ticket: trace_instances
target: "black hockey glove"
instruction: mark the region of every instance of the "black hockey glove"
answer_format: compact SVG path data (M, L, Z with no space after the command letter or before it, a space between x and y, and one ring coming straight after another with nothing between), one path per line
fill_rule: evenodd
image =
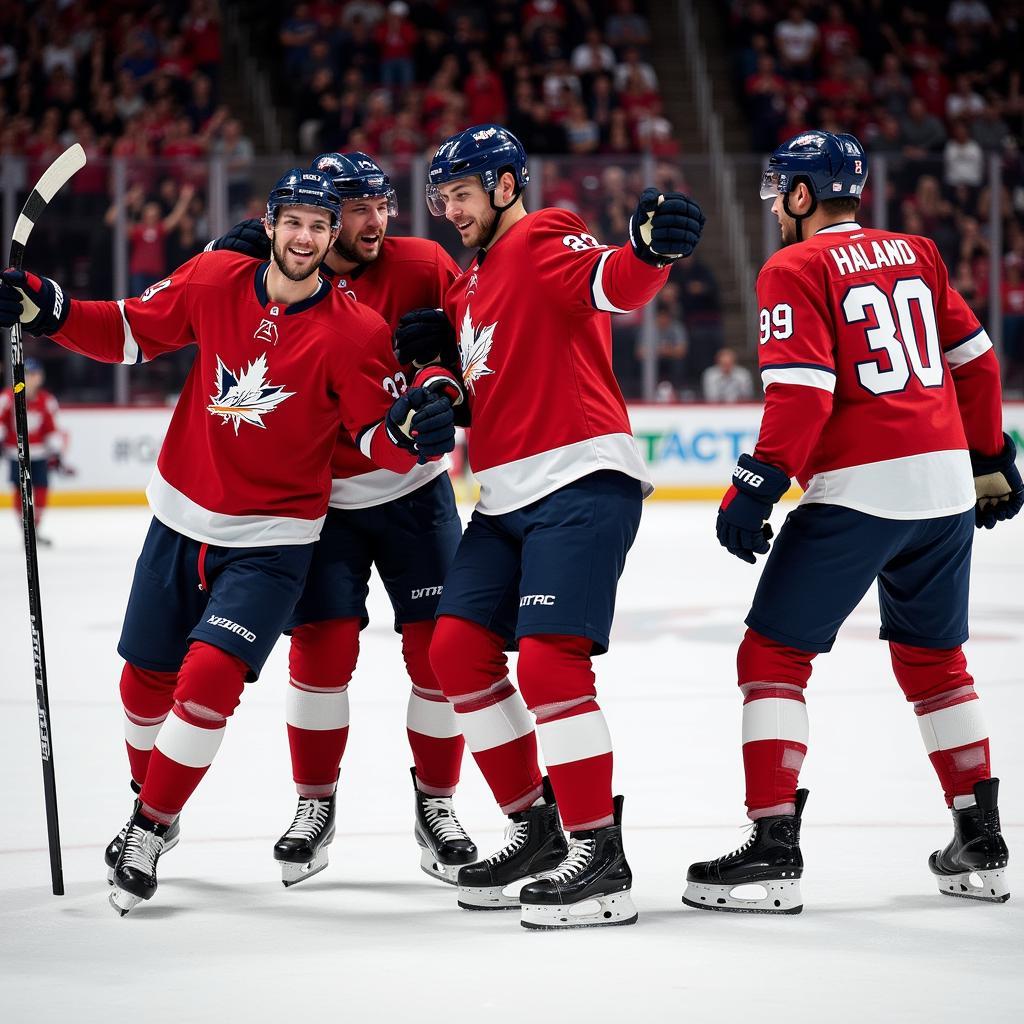
M1004 447L999 455L987 457L972 451L970 455L975 484L977 500L975 508L976 527L990 529L998 522L1012 519L1024 505L1024 483L1015 464L1016 448L1012 439L1004 433Z
M400 318L394 337L394 349L397 361L404 366L411 365L418 369L436 363L454 369L461 366L461 358L453 327L441 309L420 308L408 312Z
M777 467L761 462L746 454L741 454L733 473L732 484L724 496L717 516L717 534L719 542L733 555L751 564L755 564L755 554L766 554L769 550L769 542L773 535L772 528L767 522L773 506L790 487L790 478Z
M227 250L236 252L262 261L269 260L271 256L271 241L265 232L263 220L256 218L251 218L238 223L223 235L208 243L204 251Z
M0 275L0 327L9 328L20 321L31 334L50 335L59 332L70 312L70 304L59 285L47 278L42 278L24 271L9 268Z
M698 244L705 221L704 214L697 203L682 193L672 192L661 194L651 186L643 191L629 223L629 239L635 253L640 260L659 269L667 264L690 255Z
M394 402L385 419L385 429L390 440L396 445L418 455L418 463L423 464L432 457L442 455L454 449L455 435L454 415L451 402L444 394L437 394L425 387L414 387L409 389Z

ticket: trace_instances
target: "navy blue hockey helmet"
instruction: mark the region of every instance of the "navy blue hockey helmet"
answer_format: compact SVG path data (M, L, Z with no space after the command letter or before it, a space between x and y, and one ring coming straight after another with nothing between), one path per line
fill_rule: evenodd
M331 152L318 155L311 163L311 169L323 172L330 177L343 202L351 200L378 197L386 197L388 204L387 211L390 216L396 216L398 211L396 192L388 176L374 159L364 152L354 151L346 153Z
M787 196L800 180L804 180L816 200L839 198L861 198L868 176L868 158L860 142L851 134L835 134L820 130L808 130L783 143L772 154L762 179L760 195L762 199L773 199L779 195Z
M268 224L272 226L276 223L277 212L282 206L303 205L321 208L330 213L332 231L340 224L342 201L329 176L321 172L303 168L293 168L284 173L271 190L268 198L266 218Z
M439 148L430 163L426 193L427 205L433 215L443 216L446 208L437 187L448 182L471 176L478 176L483 188L493 196L503 172L510 171L515 177L518 196L529 181L526 150L514 134L498 124L484 124L471 127L449 137Z

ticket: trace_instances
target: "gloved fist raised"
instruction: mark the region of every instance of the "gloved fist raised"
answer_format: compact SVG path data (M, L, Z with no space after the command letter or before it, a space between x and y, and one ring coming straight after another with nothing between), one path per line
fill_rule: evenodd
M385 419L385 428L392 443L418 455L418 463L423 464L432 458L454 450L455 436L454 414L451 402L447 396L424 387L411 387L394 402Z
M1004 433L1004 446L1001 454L990 457L982 456L974 452L970 453L977 498L975 509L976 527L990 529L998 522L1012 519L1024 505L1024 483L1015 464L1016 448L1012 439Z
M790 487L790 477L776 467L742 453L733 472L733 483L724 496L718 513L716 529L719 542L733 555L752 564L756 561L755 554L767 554L773 531L767 521L774 505Z
M394 337L394 349L397 361L404 366L412 365L418 369L434 363L439 363L450 368L461 366L461 358L453 327L441 309L422 308L409 311L400 318Z
M59 332L67 318L70 308L70 304L59 285L47 278L42 278L22 270L9 268L0 275L0 327L10 328L19 321L31 334L48 335Z
M630 242L637 257L649 265L660 268L671 262L689 256L697 245L706 220L699 205L684 194L677 192L660 193L655 187L644 189L629 223Z
M249 218L235 225L224 234L208 243L204 251L229 250L263 261L271 258L271 239L267 236L262 218Z

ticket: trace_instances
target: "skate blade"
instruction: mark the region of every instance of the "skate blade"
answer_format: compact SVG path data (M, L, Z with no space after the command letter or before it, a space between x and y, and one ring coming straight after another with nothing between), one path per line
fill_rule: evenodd
M423 849L421 853L420 867L422 871L429 876L453 887L458 885L457 876L464 864L446 865L435 858L429 849Z
M762 880L758 882L729 885L716 885L688 882L682 901L686 905L697 909L738 913L799 914L803 908L799 878Z
M326 844L314 856L309 862L301 863L279 862L282 872L282 884L287 888L306 880L323 871L328 865L328 855Z
M631 925L637 922L638 914L631 898L630 889L615 893L584 900L576 904L559 906L522 903L521 927L536 930L548 930Z
M115 886L108 895L109 902L112 907L121 917L125 916L140 903L143 902L143 898Z
M506 886L470 887L458 886L458 904L460 908L473 911L515 910L521 907L519 892L523 886L534 880L534 876L528 876Z
M166 843L161 853L161 857L165 855L177 845L181 835L176 835L175 837ZM109 885L114 885L114 867L108 867L107 874L107 880Z
M1007 901L1010 897L1005 867L999 869L968 872L952 875L935 875L939 890L943 895L987 902L1002 903Z

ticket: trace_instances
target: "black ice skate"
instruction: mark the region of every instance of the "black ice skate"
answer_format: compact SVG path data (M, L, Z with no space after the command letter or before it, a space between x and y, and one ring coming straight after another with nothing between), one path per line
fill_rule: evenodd
M809 791L800 788L796 794L796 814L765 817L753 821L749 839L736 851L712 861L692 864L687 873L687 886L683 898L684 904L698 909L750 913L799 914L803 908L800 886L803 864L799 843L801 816Z
M326 798L299 798L297 810L291 825L274 846L274 859L281 864L283 886L290 887L322 871L328 864L328 848L335 835L335 793Z
M169 826L151 820L140 811L136 811L128 826L121 850L113 871L113 887L109 897L110 905L123 917L142 901L151 899L158 887L156 870L159 858L164 850Z
M507 893L505 888L559 867L568 850L550 783L546 777L543 781L544 803L510 815L510 823L506 830L504 847L485 860L463 867L458 874L458 904L468 910L499 910L520 908L518 892Z
M624 854L621 831L623 797L614 798L614 824L603 828L570 833L568 853L558 867L524 886L520 893L523 928L546 930L602 926L628 925L636 923L638 915L630 895L632 875Z
M1008 849L1001 833L997 803L998 793L998 779L993 778L975 783L973 790L977 806L953 810L954 837L944 850L934 852L929 859L929 868L937 879L940 892L945 895L994 902L1006 902L1010 895L1006 873Z
M140 802L136 796L133 807L132 815L106 847L104 855L104 859L108 869L107 874L108 884L114 885L114 869L133 817L140 810ZM180 837L180 816L174 820L167 832L162 855L167 853L178 844ZM141 787L133 779L130 786L137 795L140 791Z
M450 885L457 885L457 877L460 869L478 859L478 849L455 816L452 797L434 797L420 792L416 785L415 767L411 770L415 793L415 825L414 836L422 851L420 865L425 873Z

